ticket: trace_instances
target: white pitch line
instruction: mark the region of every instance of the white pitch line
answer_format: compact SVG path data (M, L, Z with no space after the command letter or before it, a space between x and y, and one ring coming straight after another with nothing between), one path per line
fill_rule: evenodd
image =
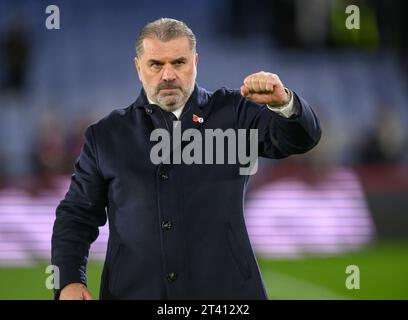
M284 299L307 300L348 300L349 298L331 290L323 286L314 284L309 282L295 277L269 270L263 270L262 274L265 282L268 283L268 288L272 288L272 293L269 298L272 299L279 299L286 300Z

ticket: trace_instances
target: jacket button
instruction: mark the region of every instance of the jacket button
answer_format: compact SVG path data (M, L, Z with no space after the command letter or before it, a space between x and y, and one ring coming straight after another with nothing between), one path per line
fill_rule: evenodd
M153 109L151 108L147 108L149 107L145 108L146 113L148 114L152 114L153 113Z
M177 273L173 272L172 272L167 275L167 279L169 282L173 282L177 280Z
M161 172L160 175L160 179L163 180L168 180L169 178L168 174L164 172Z
M167 230L171 230L173 225L171 221L163 221L161 227L162 225L162 229Z

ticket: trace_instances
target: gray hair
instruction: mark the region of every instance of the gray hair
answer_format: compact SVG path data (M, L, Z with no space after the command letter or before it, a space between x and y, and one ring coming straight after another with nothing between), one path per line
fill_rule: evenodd
M161 18L156 20L145 25L139 34L136 43L136 53L138 58L140 58L143 52L143 40L146 38L156 38L161 41L166 42L178 38L185 36L188 40L190 44L190 48L195 52L196 48L196 37L192 31L184 22L177 20L169 18Z

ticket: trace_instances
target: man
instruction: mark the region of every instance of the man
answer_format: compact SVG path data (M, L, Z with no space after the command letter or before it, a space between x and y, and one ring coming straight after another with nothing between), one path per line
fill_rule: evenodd
M103 119L87 128L83 148L77 161L69 190L57 208L52 240L52 263L59 268L61 290L56 290L56 299L92 299L86 287L86 266L90 244L98 237L98 227L104 225L108 217L110 232L100 291L100 299L268 299L248 237L243 216L243 204L248 175L239 174L239 164L177 164L165 162L154 164L150 157L154 144L150 136L155 129L165 129L172 133L179 124L180 130L195 129L202 133L206 129L257 129L259 155L271 158L282 158L289 155L308 151L318 143L321 133L317 118L308 104L293 92L284 87L277 75L265 72L254 73L244 80L240 91L221 89L211 94L195 84L198 56L195 49L196 39L191 30L182 22L168 18L157 20L145 26L137 38L135 64L143 88L135 103L127 108L114 111Z

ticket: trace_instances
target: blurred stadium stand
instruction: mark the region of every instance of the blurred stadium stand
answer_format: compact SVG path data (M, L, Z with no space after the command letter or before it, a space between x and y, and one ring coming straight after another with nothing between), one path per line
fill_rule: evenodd
M140 85L133 64L135 39L143 24L162 16L173 17L185 21L197 35L199 56L198 83L212 91L222 86L238 88L246 75L263 69L279 74L285 85L305 97L315 108L321 120L324 134L320 145L310 154L279 161L261 160L261 171L252 181L247 203L247 225L256 253L268 256L297 256L307 253L333 254L347 250L354 250L380 239L408 239L408 233L408 170L408 107L406 38L407 22L402 13L407 11L405 2L375 1L353 1L362 7L362 29L349 38L344 25L344 9L348 1L302 1L260 1L258 6L248 9L244 1L177 1L176 5L169 1L53 1L61 10L61 30L47 30L44 26L46 1L23 1L1 0L0 5L0 41L3 66L0 71L0 264L25 264L49 257L51 229L56 205L66 192L75 159L79 153L84 128L113 109L130 105L139 93ZM92 247L92 257L103 260L108 233L105 225L100 237Z

